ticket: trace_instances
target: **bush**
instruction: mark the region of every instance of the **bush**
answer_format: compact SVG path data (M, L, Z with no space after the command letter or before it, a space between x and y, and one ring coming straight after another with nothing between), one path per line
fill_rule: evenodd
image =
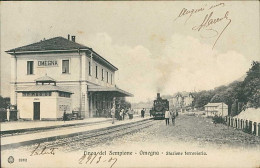
M250 134L251 134L251 131L248 126L244 128L243 127L243 132Z
M223 117L219 116L214 116L212 119L214 124L221 123L225 123L225 121Z

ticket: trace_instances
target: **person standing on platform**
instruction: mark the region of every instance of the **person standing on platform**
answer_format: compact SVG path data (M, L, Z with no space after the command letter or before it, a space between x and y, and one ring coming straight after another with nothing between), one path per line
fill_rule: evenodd
M166 125L169 125L169 120L171 116L170 117L170 113L169 110L166 110L165 113L165 117Z
M125 115L125 111L123 107L121 110L122 114L122 120L124 120Z
M119 112L119 120L122 120L123 116L123 113L122 108Z
M150 117L152 117L152 109L150 109L149 113L150 111Z
M63 119L64 123L67 119L67 117L66 110L64 110Z
M175 124L175 120L176 116L174 112L172 110L171 115L173 127Z
M144 112L145 114L144 107L141 111L141 117L144 118Z
M120 120L120 116L119 109L117 108L115 108L115 118L118 120Z
M130 109L129 112L129 119L133 119L133 115L134 113L133 109Z
M7 108L7 121L10 121L10 110L11 109Z
M112 124L114 124L115 114L115 107L113 106L111 110L112 120Z

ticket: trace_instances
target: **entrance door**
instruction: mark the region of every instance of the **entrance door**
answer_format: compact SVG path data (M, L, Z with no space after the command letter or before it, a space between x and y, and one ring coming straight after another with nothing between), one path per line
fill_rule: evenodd
M40 102L35 102L33 103L34 105L34 114L33 119L36 120L40 120Z

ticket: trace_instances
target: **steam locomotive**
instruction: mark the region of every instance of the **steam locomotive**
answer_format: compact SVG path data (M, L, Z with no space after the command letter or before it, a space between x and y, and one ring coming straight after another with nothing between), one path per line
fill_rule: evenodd
M164 119L165 115L165 111L168 110L169 110L169 101L167 99L163 99L160 97L160 93L157 93L157 98L158 99L154 100L152 111L152 114L155 120L156 119Z

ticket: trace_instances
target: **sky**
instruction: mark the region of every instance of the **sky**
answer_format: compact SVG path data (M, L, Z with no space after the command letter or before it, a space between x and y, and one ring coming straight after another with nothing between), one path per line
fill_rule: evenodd
M255 1L244 2L228 1L223 2L207 1L166 2L144 1L105 2L1 2L1 95L5 97L10 96L10 56L4 51L36 42L58 36L62 36L66 38L68 34L77 36L75 41L90 47L120 69L116 74L116 85L121 88L136 95L128 100L132 102L146 101L154 98L157 92L170 95L180 91L195 91L212 89L218 86L227 84L243 76L250 67L251 62L259 59L259 2Z

